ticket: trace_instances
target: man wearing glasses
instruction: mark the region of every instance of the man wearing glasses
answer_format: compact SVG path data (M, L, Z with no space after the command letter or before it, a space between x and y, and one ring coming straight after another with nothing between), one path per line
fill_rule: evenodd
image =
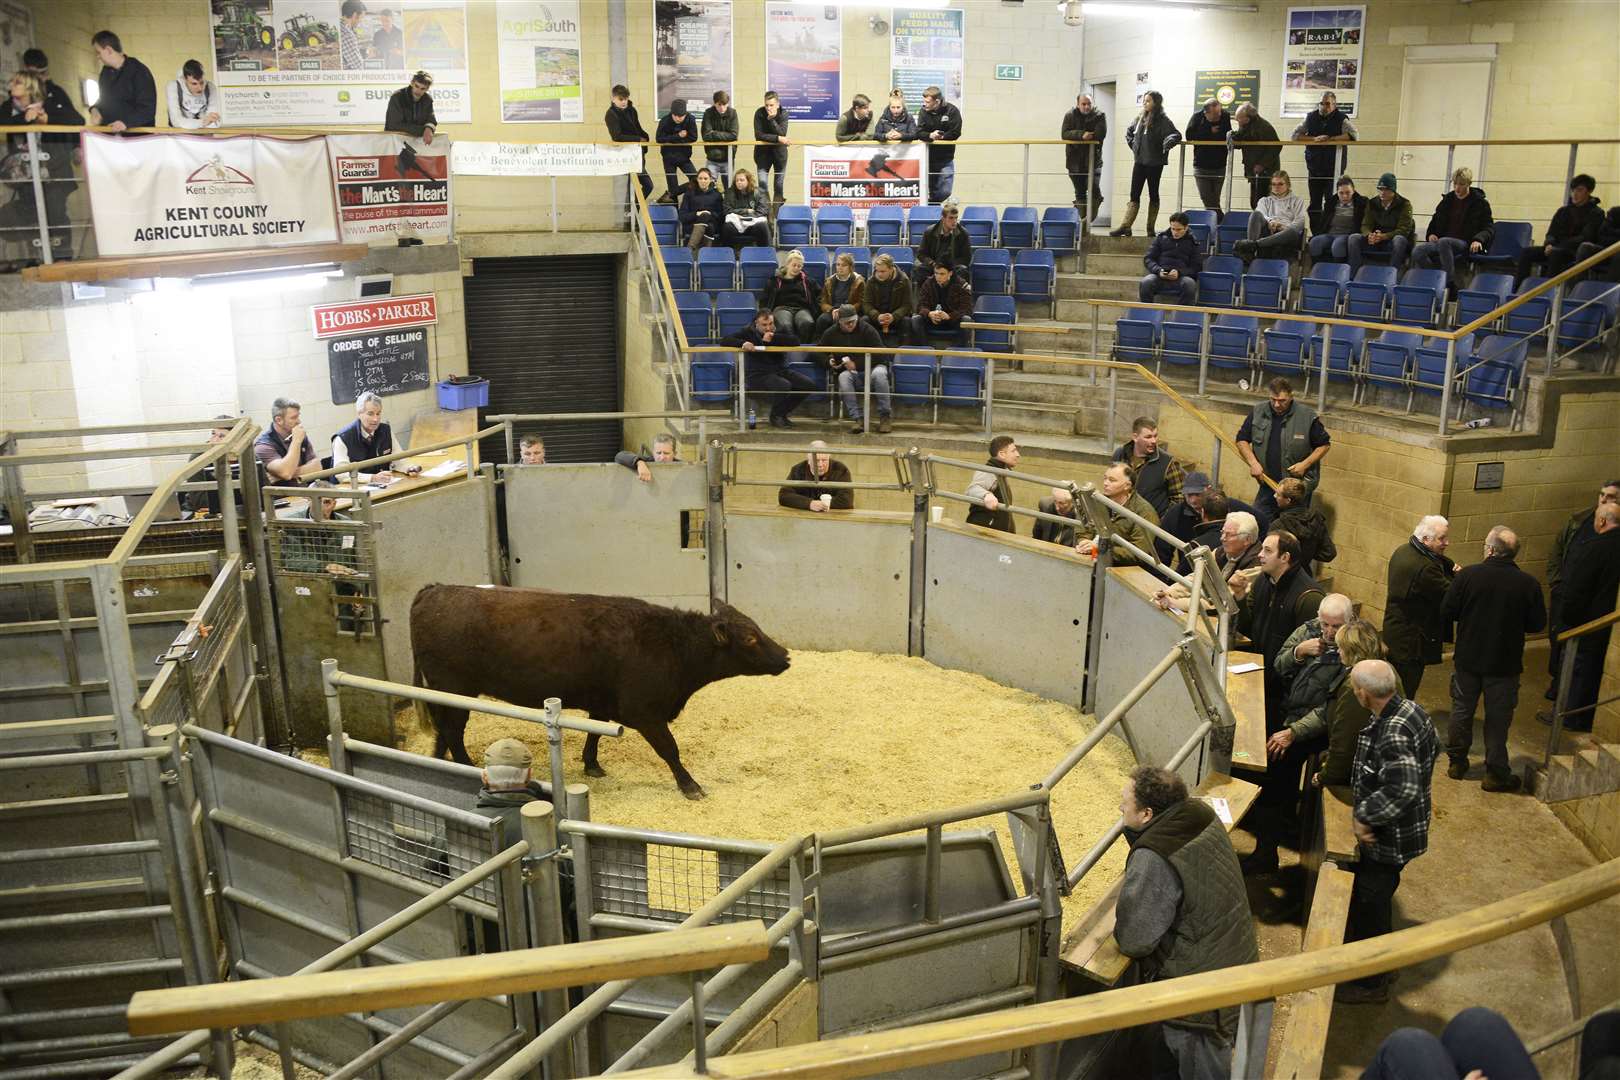
M929 200L936 205L945 202L952 194L954 179L954 141L961 137L963 120L958 107L943 100L941 87L929 85L924 92L923 106L917 117L918 138L929 142Z

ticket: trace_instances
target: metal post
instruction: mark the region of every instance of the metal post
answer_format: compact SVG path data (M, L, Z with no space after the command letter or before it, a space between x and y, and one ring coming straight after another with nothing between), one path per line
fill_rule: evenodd
M264 522L265 506L260 492L258 462L250 454L241 461L240 480L254 579L261 625L255 627L254 643L259 665L257 677L269 682L269 722L265 726L266 744L279 749L290 750L290 722L278 635L275 631L276 617L270 578L270 565Z
M13 541L18 563L29 563L33 561L33 541L27 522L27 504L24 494L22 471L21 467L0 467L0 498L4 502L13 532ZM7 447L16 448L14 439L0 446L0 454L4 453Z
M1091 350L1093 358L1100 358L1100 310L1094 302L1091 306ZM1090 366L1090 383L1093 387L1097 385L1098 377L1098 369L1094 366Z
M735 359L738 392L737 397L737 425L738 431L746 431L748 426L748 411L746 399L746 364L744 355L739 354Z
M559 697L549 697L544 699L545 723L548 747L552 797L554 804L566 798L566 784L564 772L562 738L560 722L562 703Z
M31 180L36 211L41 251L41 260L45 265L53 262L49 233L49 226L39 166L39 145L37 132L30 131L25 133L27 154L29 159Z
M1564 287L1561 285L1554 288L1550 319L1547 331L1547 342L1546 346L1547 362L1546 374L1551 378L1557 366L1557 329L1562 316L1562 306L1564 298Z
M1186 175L1185 171L1186 157L1186 144L1182 143L1178 145L1177 211L1183 211L1185 207L1184 191Z
M485 506L487 546L487 554L491 584L498 585L508 584L500 548L498 514L496 495L496 471L493 463L483 462L478 468L486 483L488 495Z
M709 588L712 601L724 601L728 595L723 495L724 491L724 476L721 458L722 448L718 439L707 444L706 453L707 507L705 517L706 542L708 550Z
M520 812L522 838L529 843L530 854L524 859L524 876L538 947L561 946L565 941L557 864L558 848L554 804L536 800L523 805ZM543 1028L551 1028L568 1010L567 994L563 988L541 991ZM554 1080L561 1080L573 1074L560 1047L547 1061L547 1075ZM560 790L553 790L553 801L566 797Z
M1085 219L1078 234L1083 237L1089 230L1091 222L1096 213L1096 208L1094 204L1094 196L1097 185L1098 164L1096 155L1098 147L1094 142L1087 144L1087 174L1085 188Z
M352 775L347 755L340 700L338 687L331 681L331 674L337 670L338 662L334 657L321 660L322 681L329 726L328 748L331 767L336 771ZM412 709L421 707L413 703Z
M1226 163L1227 171L1226 182L1223 188L1223 214L1231 212L1232 195L1234 183L1235 160L1237 156L1234 139L1229 132L1226 138L1227 148Z
M226 454L215 466L215 478L219 502L225 552L228 557L241 555L240 523L236 503L236 494L231 485L232 474L241 470L240 457L236 461L234 468L231 455Z
M1543 761L1543 768L1548 766L1560 743L1575 661L1575 655L1579 643L1577 639L1571 638L1563 643L1557 687L1553 709L1553 720L1548 735L1548 739Z
M1110 367L1108 377L1107 412L1105 426L1105 444L1108 449L1112 450L1115 440L1116 413L1117 403L1117 381L1118 369Z
M926 583L926 549L930 512L930 486L924 481L913 486L913 515L910 560L910 581L908 615L908 655L920 657L924 655L924 614ZM908 452L913 476L921 475L920 452L918 448L913 447Z
M1331 357L1333 328L1331 323L1323 323L1323 353L1321 362L1318 413L1325 412L1327 400L1329 372ZM1442 417L1445 412L1442 407Z
M1570 200L1570 189L1576 169L1577 156L1579 143L1571 142L1566 173L1566 181L1564 187L1564 204L1568 204Z
M1206 393L1209 352L1209 338L1211 318L1209 311L1201 313L1200 353L1199 360L1198 393L1201 397Z
M1451 400L1452 386L1455 377L1456 355L1456 340L1450 338L1447 342L1444 375L1439 413L1438 428L1440 434L1446 434L1448 430L1448 412Z
M272 1025L283 1080L297 1080L296 1067L293 1056L293 1048L290 1024L285 1021Z
M861 360L863 377L862 398L862 413L863 435L871 435L871 419L872 413L871 404L872 360L870 354L865 354ZM836 390L836 377L833 384Z
M1030 144L1026 142L1023 147L1023 170L1022 207L1028 207L1030 203L1029 196L1030 166Z
M985 359L985 400L983 422L983 430L987 439L992 433L993 411L993 381L995 361L993 356Z
M573 873L573 896L575 908L577 941L588 941L593 937L590 922L592 913L590 841L583 833L568 833L567 837ZM590 789L585 783L570 784L566 790L565 817L568 821L586 822L590 821ZM590 1030L582 1029L576 1033L572 1042L575 1069L582 1074L588 1075L596 1071L591 1067ZM595 989L592 985L580 988L587 995Z
M927 827L926 834L924 897L924 921L936 924L940 918L940 887L942 827L938 824Z
M705 982L696 971L691 976L691 1011L692 1015L694 1071L701 1075L707 1073L707 1027L705 1015Z
M515 448L514 429L513 422L509 419L502 422L503 434L506 456L506 464L516 464L518 460Z

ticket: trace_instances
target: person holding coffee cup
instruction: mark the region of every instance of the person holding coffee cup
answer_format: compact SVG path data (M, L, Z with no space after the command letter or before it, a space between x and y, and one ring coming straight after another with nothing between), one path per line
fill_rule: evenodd
M846 510L854 508L854 489L841 487L828 491L820 490L820 483L846 484L852 482L849 467L832 458L824 441L815 439L810 445L811 449L804 459L793 466L787 477L788 484L780 488L778 500L780 506L816 512L824 512L831 509Z

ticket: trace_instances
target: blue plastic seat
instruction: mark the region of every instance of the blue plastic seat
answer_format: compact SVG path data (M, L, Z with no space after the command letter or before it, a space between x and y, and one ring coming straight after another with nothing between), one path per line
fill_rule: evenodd
M680 229L677 208L671 204L655 203L648 207L649 216L652 223L654 238L657 244L665 246L674 246L679 244Z
M819 290L830 271L830 257L826 248L817 246L800 248L805 261L804 272L813 290Z
M914 248L919 245L926 230L940 220L942 210L936 204L908 207L907 216L907 233L906 242Z
M939 358L939 396L941 405L956 406L983 405L984 371L988 359L980 357L948 355Z
M872 207L868 214L865 230L866 238L869 245L874 247L901 244L904 230L904 212L900 207L891 205L880 205Z
M1412 391L1438 396L1442 393L1445 381L1446 363L1448 349L1446 341L1435 339L1424 339L1413 351L1413 360L1410 377ZM1468 334L1457 340L1455 352L1455 371L1462 371L1472 363L1476 335ZM1411 396L1409 395L1408 410L1411 406ZM1482 343L1486 338L1477 339Z
M1309 359L1309 345L1312 335L1318 331L1314 324L1292 321L1279 321L1273 326L1264 330L1261 335L1263 344L1262 363L1263 370L1301 374L1306 381L1301 393L1307 393L1312 372Z
M1047 207L1042 211L1040 246L1057 254L1074 254L1078 249L1080 230L1080 212L1072 207Z
M1486 315L1505 304L1512 290L1512 275L1499 273L1478 273L1466 289L1458 290L1455 318L1455 325L1462 326ZM1487 330L1495 327L1493 323L1485 325Z
M1214 307L1234 307L1237 303L1239 283L1243 273L1242 261L1234 256L1217 256L1207 258L1197 279L1199 290L1199 302L1201 306Z
M970 285L975 295L1009 294L1011 282L1011 253L1004 249L978 247L973 250L970 268Z
M1562 303L1557 331L1557 348L1562 351L1575 351L1602 347L1602 339L1615 326L1617 316L1620 312L1620 284L1588 280L1577 283L1567 292Z
M1383 320L1389 303L1390 293L1397 281L1397 271L1391 266L1370 266L1364 265L1357 272L1353 280L1346 284L1345 316L1375 320Z
M1182 366L1198 366L1201 358L1205 316L1197 312L1181 310L1169 312L1160 327L1160 353L1163 363Z
M692 400L705 404L710 404L729 401L733 393L733 378L735 371L735 364L731 357L721 354L699 354L690 361L690 384ZM717 359L702 359L706 355Z
M660 254L673 289L684 290L693 288L695 261L690 249L678 247L660 247Z
M933 401L933 384L938 357L930 355L908 354L896 354L891 365L892 396L896 404L927 404Z
M1242 298L1244 307L1255 310L1280 311L1285 310L1290 289L1290 266L1286 260L1270 258L1255 258L1242 278Z
M999 216L996 207L981 205L971 205L963 208L960 225L967 233L975 248L994 246Z
M737 275L735 256L730 247L704 247L699 250L696 262L698 289L715 292L731 290L736 287Z
M1259 321L1257 317L1249 315L1230 314L1218 316L1209 328L1209 342L1210 366L1230 370L1253 370L1258 352Z
M1378 338L1366 341L1364 348L1364 369L1362 375L1365 385L1370 388L1380 384L1398 387L1408 387L1411 379L1414 353L1424 339L1420 335L1406 331L1386 331Z
M1516 266L1519 255L1533 243L1533 228L1531 222L1513 221L1498 221L1494 223L1492 243L1485 252L1467 257L1474 263L1494 268L1511 269Z
M1056 307L1056 274L1055 257L1049 249L1028 249L1015 251L1012 267L1013 295L1021 302L1047 302ZM1006 223L1004 218L1003 223L1004 236Z
M1251 211L1234 210L1227 213L1219 225L1217 231L1218 254L1227 255L1233 252L1235 243L1246 238Z
M1301 280L1299 297L1296 306L1297 313L1330 316L1338 314L1344 295L1344 286L1350 279L1350 267L1346 264L1317 262Z
M1341 326L1331 326L1332 343L1328 361L1328 375L1332 379L1353 380L1359 374L1362 349L1365 342L1365 330L1358 326ZM1317 370L1321 369L1324 338L1327 327L1325 326L1311 338L1312 367Z
M751 291L723 291L716 296L715 311L715 331L717 338L724 338L744 330L753 321L758 309L758 297Z
M1011 325L1016 321L1016 301L1012 296L998 295L985 295L976 298L971 318L972 322ZM974 347L987 352L1013 352L1011 331L975 329L973 333Z
M801 248L813 243L814 220L810 206L797 204L785 204L779 208L777 218L777 246L783 248Z
M1409 269L1402 277L1399 283L1392 287L1391 321L1423 326L1437 326L1444 310L1446 301L1446 278L1443 271L1436 269Z
M1132 308L1116 321L1113 359L1144 364L1154 363L1159 345L1164 312L1159 309Z
M830 370L822 355L792 353L788 362L784 365L786 369L797 372L806 377L818 389L807 392L800 392L806 405L815 403L829 397L831 390L831 377Z
M1037 244L1038 217L1033 207L1009 207L1002 214L999 228L1001 246L1010 249L1024 249L1035 248Z
M815 212L816 230L816 242L822 246L834 247L853 243L855 224L852 211L848 206L834 205L819 207Z
M845 254L851 255L854 261L854 270L864 278L870 278L871 274L873 257L870 249L863 246L853 246L848 245L837 248L833 253L833 263L835 267L838 256Z
M676 307L687 342L691 345L705 345L713 343L713 313L708 292L675 291Z
M1189 228L1206 254L1212 253L1218 222L1216 212L1207 208L1185 210L1189 222Z
M1504 316L1501 333L1509 335L1529 338L1534 344L1545 344L1547 326L1550 321L1555 290L1548 290L1535 298L1527 301ZM1533 276L1525 279L1514 293L1513 298L1524 295L1545 284L1548 279L1543 276Z
M1522 381L1528 353L1527 339L1498 335L1483 339L1474 357L1475 362L1464 377L1461 394L1466 402L1489 408L1514 407Z
M911 248L903 246L885 246L877 250L877 254L889 254L895 263L897 272L909 277L913 275L915 264L915 252Z

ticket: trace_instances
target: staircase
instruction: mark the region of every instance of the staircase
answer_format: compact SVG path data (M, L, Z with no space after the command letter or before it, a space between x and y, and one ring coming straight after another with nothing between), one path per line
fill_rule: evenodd
M1545 767L1533 767L1530 778L1532 790L1541 801L1551 803L1604 794L1620 790L1620 743L1595 743L1572 754L1553 755Z

